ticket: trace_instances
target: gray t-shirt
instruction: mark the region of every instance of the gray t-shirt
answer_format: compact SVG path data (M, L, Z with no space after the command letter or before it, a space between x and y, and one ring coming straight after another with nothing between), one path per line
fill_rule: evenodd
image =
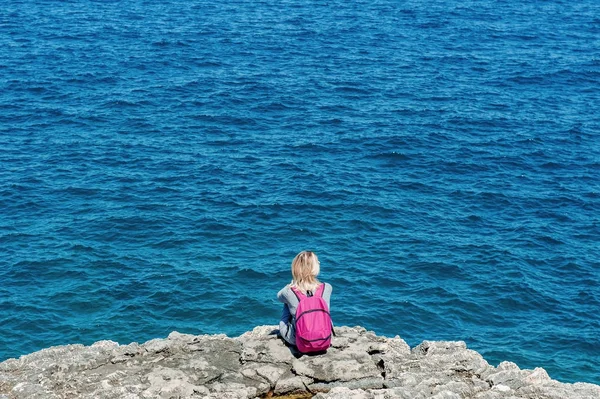
M282 289L278 292L277 297L279 301L287 305L292 316L295 317L297 308L299 301L298 299L292 290L289 284ZM330 310L330 300L332 291L332 287L329 283L324 283L325 285L323 296L329 310Z

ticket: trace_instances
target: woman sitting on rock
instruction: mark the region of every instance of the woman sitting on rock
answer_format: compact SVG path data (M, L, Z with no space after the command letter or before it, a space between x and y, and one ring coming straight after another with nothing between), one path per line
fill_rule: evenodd
M332 286L327 283L321 283L316 279L320 271L320 264L316 254L310 251L301 251L294 259L291 267L292 281L277 293L278 300L284 304L281 318L279 323L280 335L288 344L296 346L302 353L321 352L330 347L333 328L329 311Z

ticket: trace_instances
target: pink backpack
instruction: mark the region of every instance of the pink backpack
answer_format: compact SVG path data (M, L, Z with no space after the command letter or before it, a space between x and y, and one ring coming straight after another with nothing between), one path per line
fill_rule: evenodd
M304 294L296 288L292 286L292 290L300 301L296 312L295 325L296 345L299 351L303 353L318 352L327 350L331 345L331 338L333 331L333 326L328 307L323 297L325 284L321 284L314 295L308 296Z

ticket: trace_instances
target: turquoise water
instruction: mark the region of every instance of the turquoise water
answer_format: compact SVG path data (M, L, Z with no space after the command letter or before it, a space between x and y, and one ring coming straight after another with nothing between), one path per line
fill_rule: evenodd
M0 361L54 345L110 339L124 343L166 336L170 332L239 334L259 324L276 324L281 310L274 295L290 278L289 267L294 254L306 248L319 253L323 279L333 284L332 313L337 325L362 325L382 335L399 335L413 346L424 340L464 340L493 364L506 359L528 368L543 367L557 380L600 382L600 137L600 4L595 1L433 1L272 1L250 2L7 0L0 12Z

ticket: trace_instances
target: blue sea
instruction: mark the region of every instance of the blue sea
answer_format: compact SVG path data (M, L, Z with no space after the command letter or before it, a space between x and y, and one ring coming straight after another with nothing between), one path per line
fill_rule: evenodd
M360 325L386 336L401 335L412 347L424 340L463 340L494 365L505 359L525 368L543 367L558 381L600 383L600 4L597 0L479 0L356 0L200 1L179 0L4 0L0 9L0 361L54 345L112 340L123 344L164 337L174 330L191 334L224 333L234 337L258 325L278 323L281 310L275 293L291 280L290 265L295 254L304 249L316 251L321 261L321 279L333 284L332 313L336 325Z

